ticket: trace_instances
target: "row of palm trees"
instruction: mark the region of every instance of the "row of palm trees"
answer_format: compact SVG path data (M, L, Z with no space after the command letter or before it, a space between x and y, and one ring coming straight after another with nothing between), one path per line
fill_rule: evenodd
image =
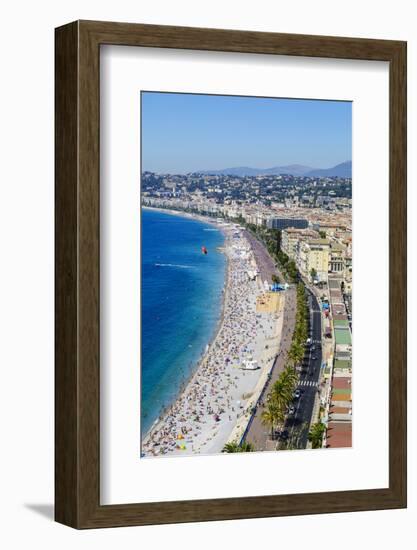
M288 353L286 365L273 385L266 399L266 406L262 412L261 417L264 424L269 426L271 430L271 439L274 439L275 430L279 430L283 428L288 408L293 399L293 395L298 383L298 374L296 368L303 360L305 352L305 344L308 334L308 308L306 302L305 289L304 285L301 281L297 286L297 295L296 320L291 345ZM235 442L224 445L223 452L231 453L238 452L253 452L254 448L251 444L244 442L240 445Z
M268 395L266 407L262 412L261 417L263 423L269 425L271 430L271 439L274 439L274 434L276 429L281 429L285 421L286 413L288 407L293 398L293 393L296 387L298 380L298 376L294 368L291 364L287 364L284 370L280 374ZM247 452L251 452L256 449L249 443L245 441L240 445L236 442L227 443L221 451L226 453Z
M294 366L299 365L303 360L305 352L305 344L308 337L308 327L309 311L306 301L305 286L301 281L297 286L297 298L296 319L291 346L288 353L288 358L293 362Z
M271 430L271 439L274 439L274 434L276 429L282 429L284 424L288 407L293 398L293 393L298 382L298 376L292 364L287 364L284 369L280 374L278 378L274 383L271 390L268 395L267 399L266 406L262 412L261 417L264 424L269 426Z
M264 424L269 426L271 430L271 438L274 439L274 434L276 429L282 429L284 424L288 408L293 398L293 394L298 382L298 374L295 366L301 363L304 357L305 349L305 344L308 333L308 309L306 303L304 283L299 283L297 287L297 297L296 320L291 345L288 352L287 361L283 371L273 385L267 397L267 404L262 414L262 420Z
M270 427L271 431L271 439L274 440L275 431L283 428L285 421L288 408L293 398L294 392L298 383L298 374L296 368L303 360L305 352L305 344L308 337L308 327L309 311L307 306L305 288L304 284L300 282L297 287L297 294L296 321L290 348L288 352L287 361L286 365L273 385L267 397L266 406L262 412L261 417L264 424ZM312 448L321 448L325 431L325 425L320 422L312 425L308 435L308 438L312 445ZM227 443L222 450L227 453L244 452L252 452L256 450L253 445L245 441L239 445L237 442Z
M291 355L298 364L303 360L305 350L304 347L308 334L308 317L309 313L305 297L305 288L304 284L300 283L297 288L297 320L290 352ZM318 422L311 426L308 436L308 438L312 445L312 448L321 448L325 431L325 424Z

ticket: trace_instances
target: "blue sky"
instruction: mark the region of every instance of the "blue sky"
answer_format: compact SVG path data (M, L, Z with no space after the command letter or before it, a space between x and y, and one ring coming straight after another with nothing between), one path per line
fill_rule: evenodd
M142 92L142 170L164 173L184 173L201 170L246 166L261 168L292 164L302 164L317 168L326 168L351 159L351 120L352 104L348 102L202 95L149 92Z

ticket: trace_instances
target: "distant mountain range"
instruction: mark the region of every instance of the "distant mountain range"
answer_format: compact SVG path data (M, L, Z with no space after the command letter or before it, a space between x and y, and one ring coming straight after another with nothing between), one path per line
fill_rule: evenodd
M283 166L277 166L265 169L248 167L236 167L217 170L203 170L196 173L211 175L228 175L241 177L246 176L271 175L278 175L285 174L302 177L337 177L352 178L352 163L350 160L329 168L314 168L298 164Z

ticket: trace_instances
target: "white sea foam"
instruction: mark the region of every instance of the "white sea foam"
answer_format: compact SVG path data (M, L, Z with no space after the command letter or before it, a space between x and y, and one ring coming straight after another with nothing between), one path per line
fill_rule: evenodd
M155 266L160 267L169 267L185 269L190 269L194 267L195 266L177 264L167 263L155 263Z

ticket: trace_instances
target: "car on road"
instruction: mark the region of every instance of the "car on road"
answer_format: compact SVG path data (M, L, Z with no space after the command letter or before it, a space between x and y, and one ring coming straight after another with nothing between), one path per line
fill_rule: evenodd
M314 360L318 359L317 358L317 356L313 355L312 358Z
M294 405L290 405L288 408L288 413L289 415L293 415L295 414L295 410L296 410Z
M301 395L301 390L298 389L294 391L293 395L294 399L299 399Z

